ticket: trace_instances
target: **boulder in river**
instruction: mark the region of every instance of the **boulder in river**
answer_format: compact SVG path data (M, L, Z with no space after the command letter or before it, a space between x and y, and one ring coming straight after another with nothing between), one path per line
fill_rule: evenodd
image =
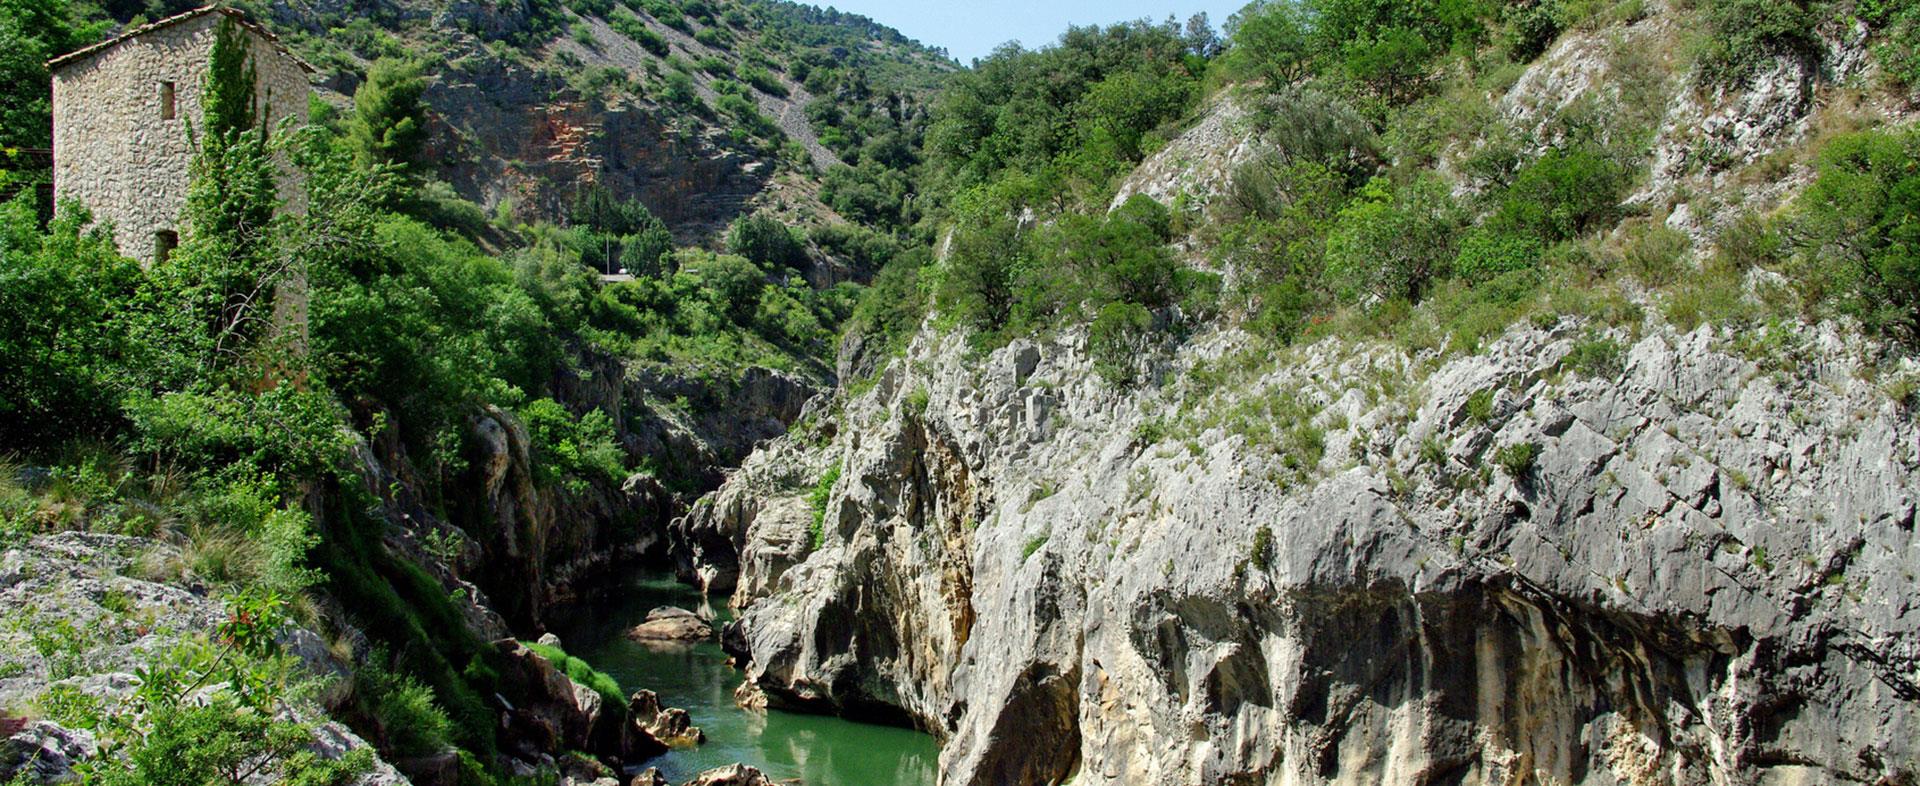
M628 633L628 637L642 641L698 641L713 637L713 629L710 624L691 611L675 607L661 607L650 611L645 622L632 628Z
M771 780L756 768L737 763L727 766L704 771L683 786L773 786Z
M676 747L703 744L705 740L704 732L698 727L692 725L690 715L682 708L662 707L656 694L649 690L639 690L630 697L627 713L633 724L649 736L668 746Z
M666 777L656 768L650 767L640 772L629 781L628 786L672 786Z

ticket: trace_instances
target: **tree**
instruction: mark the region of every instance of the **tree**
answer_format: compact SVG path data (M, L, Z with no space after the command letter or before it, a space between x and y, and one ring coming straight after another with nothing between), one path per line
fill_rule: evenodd
M72 16L78 6L63 0L0 0L0 147L48 148L51 143L51 78L46 65L47 60L79 48L103 33L107 23L77 24Z
M365 164L394 164L409 172L417 166L427 137L425 106L422 98L426 87L422 64L416 61L382 58L369 69L368 77L354 95L354 113L348 129L348 139L359 161Z
M1463 219L1444 182L1429 174L1407 184L1396 184L1384 178L1374 178L1340 214L1327 241L1327 271L1339 292L1349 299L1372 296L1388 300L1418 301L1432 281L1455 256L1454 239Z
M221 145L247 131L265 132L267 118L261 117L256 99L257 72L250 53L246 34L232 18L223 15L217 27L204 86L203 100L204 144Z
M727 250L764 267L774 268L803 266L806 262L806 253L789 228L782 222L766 214L755 214L735 221L727 235Z
M1258 0L1230 18L1227 29L1231 42L1226 61L1230 69L1241 76L1266 79L1271 87L1290 85L1301 79L1310 72L1311 56L1308 30L1298 5L1287 0Z
M1815 299L1833 296L1869 326L1909 341L1920 339L1920 163L1920 132L1908 131L1870 131L1836 138L1819 155L1816 180L1798 200L1797 228L1802 249L1802 265L1810 269Z
M1186 23L1184 30L1185 37L1190 53L1203 58L1211 58L1219 52L1221 46L1219 37L1213 28L1207 13L1200 12L1191 16Z

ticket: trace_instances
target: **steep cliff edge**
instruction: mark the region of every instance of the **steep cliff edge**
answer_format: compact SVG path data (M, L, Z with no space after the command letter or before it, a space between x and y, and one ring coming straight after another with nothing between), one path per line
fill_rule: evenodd
M1532 778L1591 783L1900 782L1914 777L1920 709L1920 615L1913 610L1914 520L1920 465L1914 416L1857 374L1864 360L1832 330L1799 337L1819 363L1756 363L1711 330L1613 335L1625 348L1617 369L1578 371L1579 324L1515 330L1483 356L1439 360L1329 341L1287 357L1265 357L1220 334L1178 355L1170 388L1122 396L1094 381L1076 340L1012 345L974 362L957 341L925 341L837 418L841 436L820 451L841 468L815 548L806 544L804 506L783 449L758 454L693 527L746 526L733 646L749 657L748 685L776 703L861 715L895 710L947 739L942 782L1217 783L1242 782L1502 782Z

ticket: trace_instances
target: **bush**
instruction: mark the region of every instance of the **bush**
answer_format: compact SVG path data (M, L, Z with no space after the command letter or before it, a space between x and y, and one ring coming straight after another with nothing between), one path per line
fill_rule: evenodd
M1862 0L1857 8L1860 17L1876 28L1882 40L1874 46L1874 52L1884 71L1895 83L1910 90L1920 85L1920 4L1909 0Z
M0 444L24 447L86 435L102 435L119 423L114 390L125 371L122 360L130 351L123 314L140 278L139 266L119 256L105 233L84 230L92 217L77 205L66 205L48 229L42 233L31 188L0 207L0 313L14 315L8 328L0 331Z
M626 476L624 457L616 441L612 422L605 412L595 408L576 418L553 399L541 398L528 403L518 413L527 428L535 477L543 483L559 483L575 493L584 492L592 481L617 483Z
M1104 306L1089 328L1088 348L1096 371L1109 383L1118 386L1130 385L1135 381L1141 356L1147 348L1153 325L1152 315L1146 308L1134 303L1119 302Z
M1704 9L1709 35L1700 56L1700 71L1708 83L1731 86L1742 86L1775 57L1799 58L1814 64L1818 63L1824 47L1815 32L1819 17L1815 0L1708 0Z
M1551 149L1518 172L1512 185L1502 194L1496 211L1487 223L1504 232L1538 237L1548 244L1569 239L1615 222L1619 215L1619 199L1631 182L1631 174L1626 167L1611 159L1597 144L1589 142Z
M1913 163L1920 158L1920 131L1867 131L1836 138L1818 155L1816 179L1798 199L1796 221L1800 236L1799 283L1811 303L1834 299L1870 327L1909 341L1920 338L1920 169Z
M1541 242L1534 237L1510 234L1485 226L1469 230L1460 240L1460 250L1453 263L1453 273L1472 283L1480 283L1509 272L1531 269L1538 264L1545 251Z
M809 528L811 550L818 550L824 543L824 523L826 511L834 487L841 475L842 466L836 463L817 480L809 494L809 505L812 512L812 518Z
M384 661L385 652L377 649L356 671L354 677L356 691L360 693L364 706L370 710L382 736L382 750L405 757L427 756L449 748L452 723L445 711L438 706L432 689L411 676L391 670Z
M1453 239L1463 220L1444 182L1429 174L1401 186L1379 177L1370 182L1338 216L1327 241L1327 272L1338 292L1351 301L1368 295L1382 300L1401 299L1417 302L1430 284L1456 256Z
M726 240L728 251L765 267L776 269L788 267L799 268L807 264L806 252L793 233L785 224L767 214L758 213L738 220L730 227Z
M1522 442L1505 446L1495 450L1494 463L1508 475L1516 480L1524 479L1531 473L1541 449L1536 443Z
M639 19L623 8L616 8L609 23L615 31L629 38L656 57L667 57L671 51L668 42Z

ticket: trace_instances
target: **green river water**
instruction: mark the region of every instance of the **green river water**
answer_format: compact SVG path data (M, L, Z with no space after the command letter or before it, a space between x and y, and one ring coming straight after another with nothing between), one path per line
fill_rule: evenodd
M625 638L624 631L643 620L650 609L669 604L728 618L723 602L708 606L702 595L664 575L647 575L609 589L599 598L580 605L567 625L555 631L568 651L614 677L626 690L649 689L659 694L663 705L684 708L708 736L705 746L671 752L641 765L658 767L674 783L684 782L705 769L741 762L757 767L775 781L798 779L808 786L932 786L939 748L932 736L910 730L852 722L838 718L774 711L747 711L736 707L732 695L743 675L729 666L717 642L672 646L643 645Z

